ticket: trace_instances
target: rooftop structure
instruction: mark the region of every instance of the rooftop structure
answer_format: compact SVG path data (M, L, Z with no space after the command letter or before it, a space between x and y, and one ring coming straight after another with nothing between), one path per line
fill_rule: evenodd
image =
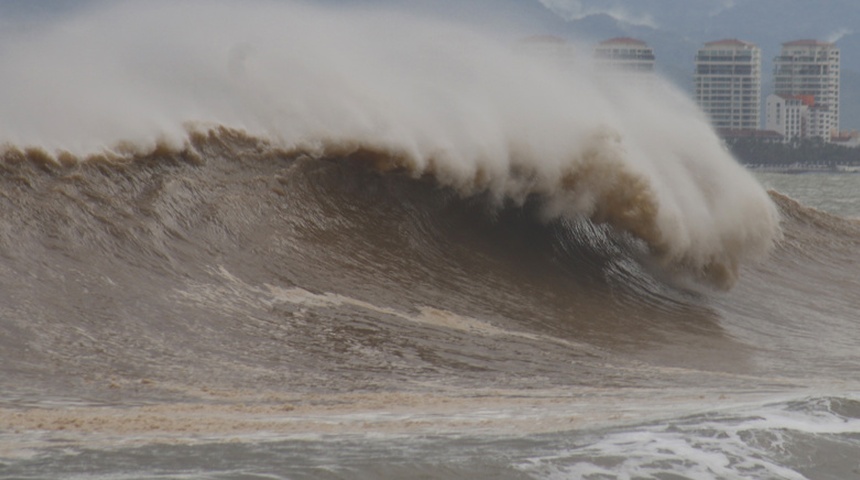
M652 48L643 41L627 37L617 37L599 43L594 49L594 59L599 68L617 70L627 73L652 73L655 65L655 56Z

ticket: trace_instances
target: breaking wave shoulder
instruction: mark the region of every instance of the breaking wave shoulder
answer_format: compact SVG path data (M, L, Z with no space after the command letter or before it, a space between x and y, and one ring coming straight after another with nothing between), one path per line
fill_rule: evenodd
M502 169L493 162L476 162L470 171L462 172L462 165L448 155L418 156L406 151L357 140L328 140L287 148L240 130L221 128L190 131L186 142L180 148L162 141L147 152L126 144L101 153L78 157L69 152L51 153L43 149L7 147L2 153L2 164L7 171L22 163L48 170L74 170L81 164L106 166L127 163L161 162L203 164L209 156L242 157L260 162L275 158L338 162L359 166L380 174L420 178L452 191L462 198L483 197L498 209L531 205L537 219L545 223L563 219L575 222L584 221L604 227L641 245L642 261L676 277L689 278L720 288L730 288L737 278L739 265L745 260L759 258L770 250L780 234L778 213L770 198L750 182L745 192L730 180L720 185L708 165L697 172L695 164L679 164L686 174L673 173L674 180L683 179L687 184L666 186L668 180L638 170L625 161L625 153L620 137L605 131L590 138L570 154L567 160L547 167L527 152L511 152ZM678 191L695 192L693 198L676 198ZM744 172L737 171L735 182L747 182Z

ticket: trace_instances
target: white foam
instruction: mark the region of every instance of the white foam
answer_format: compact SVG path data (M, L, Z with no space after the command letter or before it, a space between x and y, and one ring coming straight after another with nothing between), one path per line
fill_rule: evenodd
M860 432L860 420L853 418L845 418L831 411L829 397L820 398L791 400L770 404L752 404L685 418L678 418L662 423L630 427L602 434L598 433L583 445L546 456L533 458L521 465L523 470L549 472L546 478L601 478L606 477L623 479L644 478L661 478L672 474L689 478L707 478L806 479L798 470L791 445L799 435L826 436L835 442L840 436L848 435L848 441ZM810 457L804 462L813 467L816 460Z
M570 341L500 328L487 321L449 311L427 306L418 307L418 312L408 312L378 305L352 297L332 292L314 293L299 287L286 288L268 284L261 286L252 285L233 275L225 267L221 266L211 271L223 280L217 284L194 284L183 290L176 292L177 296L188 301L214 306L223 311L233 312L239 316L251 315L258 309L268 310L277 305L288 304L305 307L295 314L302 317L309 309L337 308L346 306L360 309L384 316L430 327L450 329L478 335L518 337L531 340L543 339L544 340L585 349L587 345L575 345Z

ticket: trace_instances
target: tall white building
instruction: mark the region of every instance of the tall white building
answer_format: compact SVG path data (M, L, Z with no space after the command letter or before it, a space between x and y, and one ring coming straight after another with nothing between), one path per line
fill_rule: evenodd
M755 44L733 39L708 42L696 55L694 79L698 104L709 116L715 128L728 130L755 130L760 128L761 118L761 51Z
M775 94L813 96L815 108L822 112L827 111L831 121L831 134L838 134L839 126L840 70L840 52L834 43L823 42L815 40L798 40L782 44L781 54L774 59L774 88Z
M655 56L652 48L648 46L646 42L628 37L618 37L601 42L595 47L593 56L596 65L600 70L628 74L652 74L655 66Z

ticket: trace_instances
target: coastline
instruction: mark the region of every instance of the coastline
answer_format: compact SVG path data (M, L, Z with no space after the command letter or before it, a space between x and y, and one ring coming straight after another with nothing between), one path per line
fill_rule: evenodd
M781 164L753 164L745 163L744 167L752 171L758 172L796 174L817 173L840 174L856 174L860 173L860 165L832 165L803 163Z

